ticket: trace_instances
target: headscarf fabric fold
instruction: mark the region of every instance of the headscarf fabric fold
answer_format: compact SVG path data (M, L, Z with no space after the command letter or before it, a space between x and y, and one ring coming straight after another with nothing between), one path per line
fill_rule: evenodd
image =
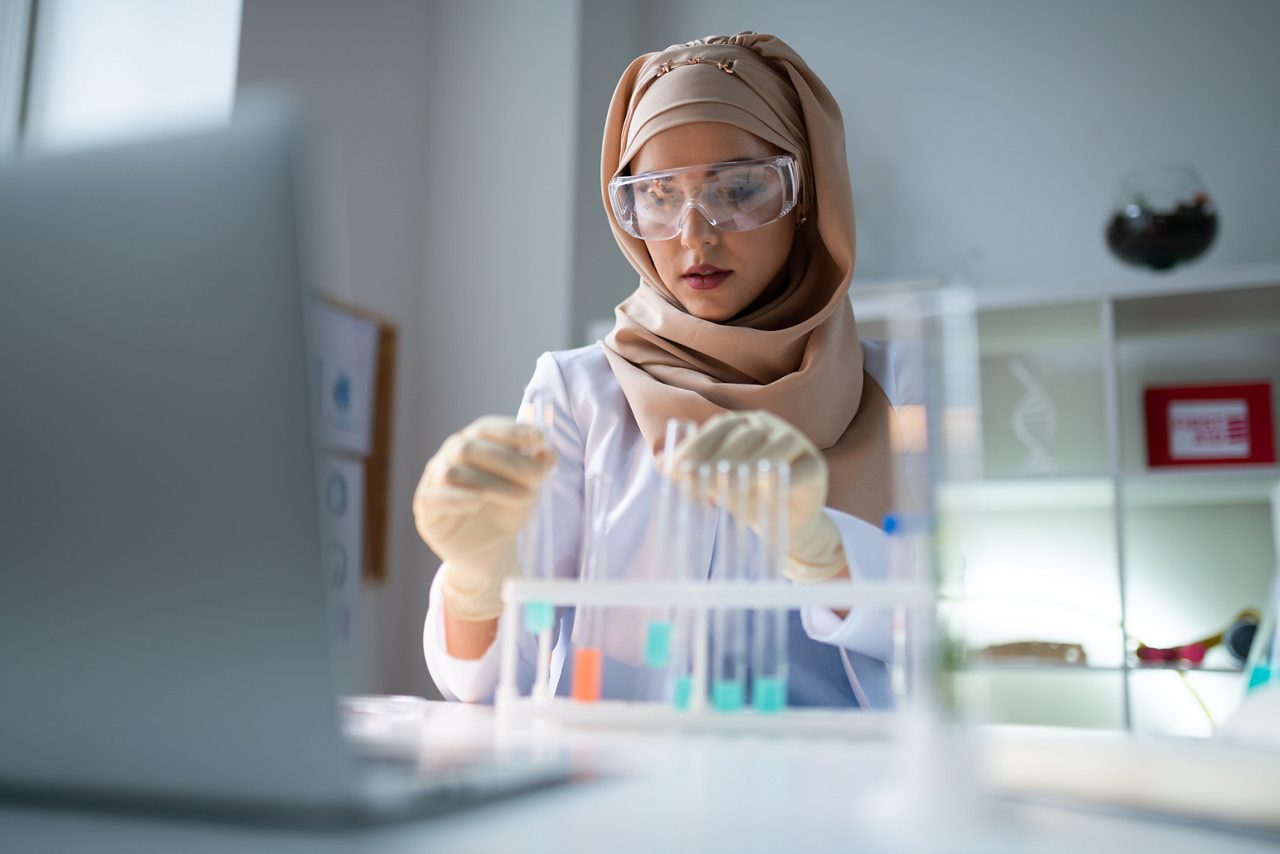
M650 448L659 449L669 417L687 418L700 423L726 410L764 409L793 423L823 451L830 471L829 505L879 526L892 505L891 408L883 390L863 369L863 354L848 293L855 258L855 224L841 113L831 93L794 50L774 36L744 33L732 37L714 36L639 57L625 70L610 103L602 147L602 194L616 241L640 277L638 289L617 307L615 327L603 342L606 356ZM656 134L679 125L707 121L735 125L795 156L803 182L799 212L802 219L778 295L723 323L702 320L686 312L661 279L643 241L627 234L613 217L607 182L625 172L639 148Z

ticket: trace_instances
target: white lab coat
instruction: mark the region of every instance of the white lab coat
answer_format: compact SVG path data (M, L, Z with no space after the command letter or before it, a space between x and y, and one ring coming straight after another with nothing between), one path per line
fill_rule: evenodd
M540 356L524 400L537 391L549 397L555 409L554 443L559 462L549 478L555 516L554 571L558 577L573 578L579 573L585 475L607 471L611 480L607 565L618 575L634 575L648 566L648 534L662 479L630 408L599 344ZM826 608L807 608L792 622L789 640L789 701L791 705L887 705L888 693L885 663L889 647L889 618L883 610L855 609L842 620ZM423 640L427 668L446 699L477 701L491 699L497 682L500 644L495 642L484 656L473 661L451 657L445 649L440 571L431 584ZM606 615L604 696L615 699L640 699L652 694L655 685L642 666L643 629L634 613L615 609ZM839 529L853 578L883 578L888 570L886 537L879 528L829 507L826 511ZM865 367L895 405L900 402L892 362L897 356L895 349L881 342L864 341ZM568 650L574 615L571 608L558 613L558 638L552 660L552 681L558 694L568 692ZM519 682L525 692L532 683L535 655L533 639L522 630ZM714 536L708 536L705 564L710 571Z

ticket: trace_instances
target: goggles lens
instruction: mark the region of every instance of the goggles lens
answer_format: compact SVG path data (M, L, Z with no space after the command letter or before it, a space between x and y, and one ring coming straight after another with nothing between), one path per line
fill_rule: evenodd
M615 178L609 182L610 199L617 220L631 236L646 240L667 240L679 234L692 206L713 226L724 231L744 232L762 227L782 218L795 208L799 193L799 179L795 159L788 154L763 159L698 166Z

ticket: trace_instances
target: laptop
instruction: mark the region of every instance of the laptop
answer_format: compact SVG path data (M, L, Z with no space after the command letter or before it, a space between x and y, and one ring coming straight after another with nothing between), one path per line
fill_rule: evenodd
M562 781L570 770L560 761L493 757L423 769L420 762L378 762L372 768L343 741L324 577L303 316L313 274L303 134L288 111L261 108L241 113L228 127L113 147L0 161L0 740L0 797L200 812L242 818L343 822L421 815Z

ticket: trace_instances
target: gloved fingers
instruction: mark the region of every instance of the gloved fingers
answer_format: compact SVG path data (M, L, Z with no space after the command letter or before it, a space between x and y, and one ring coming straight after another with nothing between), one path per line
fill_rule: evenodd
M817 455L804 455L793 463L791 467L791 483L793 492L798 488L806 487L812 484L826 483L826 460L819 454ZM824 487L820 500L825 503L827 495Z
M721 457L719 450L726 438L737 430L744 417L741 413L729 412L717 415L703 423L692 436L676 448L671 470L678 471L682 465L688 463L695 469L703 463L712 463Z
M792 465L810 453L807 444L794 434L787 432L772 432L763 446L757 451L755 456L757 460L768 460L775 463L785 462Z
M755 422L749 417L745 417L735 425L734 429L727 434L715 452L715 458L709 461L713 463L724 459L735 466L742 463L753 463L760 457L760 452L770 440L768 429Z
M488 415L480 417L462 430L460 435L467 439L484 439L528 456L536 456L550 451L541 430L532 425L520 423L507 416Z
M453 538L460 527L466 524L469 518L484 509L485 503L476 493L451 487L432 487L419 491L413 506L415 526L421 538L434 549Z
M464 466L525 487L535 487L555 463L555 454L548 449L539 455L527 455L498 442L482 437L468 437L458 444L453 464Z
M482 508L484 504L484 498L475 491L449 485L428 485L424 483L416 491L414 503L415 512L433 512L442 511L463 514L474 512Z
M522 507L530 505L533 501L535 492L531 487L516 483L464 464L454 464L445 468L443 474L444 485L464 490L473 494L481 500L508 507Z

